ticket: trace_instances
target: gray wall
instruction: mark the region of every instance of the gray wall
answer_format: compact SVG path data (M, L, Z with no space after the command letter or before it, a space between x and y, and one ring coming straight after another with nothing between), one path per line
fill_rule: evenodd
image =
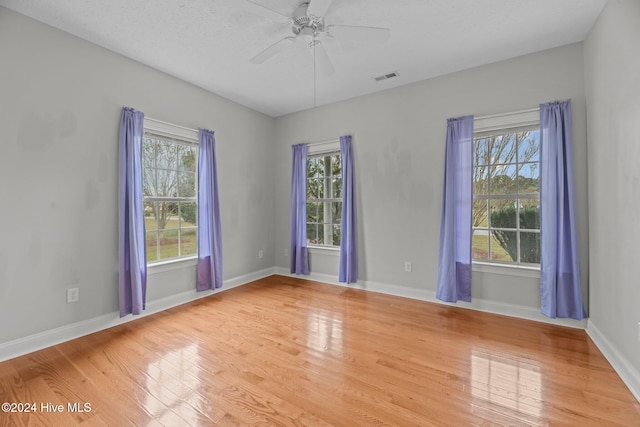
M638 48L640 39L640 2L633 0L609 1L585 42L585 68L588 105L589 162L590 262L590 322L597 327L613 347L635 370L637 386L640 386L640 280L635 269L639 259L640 225L638 219L640 208L640 52Z
M274 124L273 119L118 55L0 7L0 206L0 325L0 343L117 311L117 260L118 222L117 209L118 131L121 107L128 106L144 111L147 116L193 128L204 127L216 131L224 253L224 278L232 278L273 266L273 204L270 196L274 170L265 159L270 155ZM195 268L188 267L150 276L148 295L150 301L195 289ZM70 287L80 287L80 302L66 305L66 291ZM258 259L258 249L265 249L264 259Z
M573 104L578 217L584 297L587 304L588 262L588 231L586 169L586 113L584 89L582 43L567 46L436 78L327 106L276 118L275 145L276 264L280 267L288 267L290 259L283 254L289 243L289 198L292 144L332 139L344 134L353 135L359 220L358 231L361 280L417 290L436 291L446 118L470 114L481 116L533 108L544 102L571 98ZM518 305L540 310L539 279L489 273L474 272L473 297L499 304ZM313 272L337 276L338 257L311 253L310 262ZM413 273L404 273L404 260L413 262Z

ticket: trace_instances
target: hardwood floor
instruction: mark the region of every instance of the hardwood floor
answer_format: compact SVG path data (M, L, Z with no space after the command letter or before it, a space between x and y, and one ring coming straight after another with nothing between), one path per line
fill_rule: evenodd
M265 425L350 426L390 425L395 426L615 426L640 426L640 405L583 330L565 328L285 277L274 276L50 348L0 363L0 402L32 403L36 410L31 413L0 413L0 426L48 425L143 426Z

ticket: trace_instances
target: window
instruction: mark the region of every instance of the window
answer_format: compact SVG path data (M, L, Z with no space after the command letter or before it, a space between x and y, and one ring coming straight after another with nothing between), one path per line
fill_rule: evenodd
M342 184L341 157L339 149L335 151L320 153L314 153L310 146L307 162L307 241L310 246L340 247L342 203Z
M195 256L197 252L197 178L198 140L197 133L183 128L145 118L145 130L143 140L143 186L147 257L147 263Z
M540 140L539 119L535 118L536 123L522 126L504 126L487 130L481 126L475 126L473 149L473 164L472 257L474 261L516 264L523 265L540 264Z

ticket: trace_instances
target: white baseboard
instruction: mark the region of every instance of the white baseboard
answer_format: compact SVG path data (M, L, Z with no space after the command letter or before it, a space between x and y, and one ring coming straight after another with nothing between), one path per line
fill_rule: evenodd
M0 344L0 362L26 354L102 330L138 319L170 308L237 287L256 280L275 274L275 268L270 268L226 280L220 289L198 292L194 289L189 291L152 301L147 302L146 309L141 315L119 317L119 311L103 315L90 319L70 324Z
M593 321L589 320L587 328L587 333L627 386L636 399L640 402L640 373L629 361L629 360L618 351L616 349L598 328Z
M409 287L362 280L352 284L339 283L337 276L316 273L312 272L308 275L291 275L288 269L276 266L276 274L292 277L296 277L335 285L365 290L440 304L486 312L557 325L583 329L588 325L586 320L579 321L572 319L552 319L545 316L536 308L474 298L470 304L462 301L454 304L441 301L436 298L435 292L422 289L409 288Z

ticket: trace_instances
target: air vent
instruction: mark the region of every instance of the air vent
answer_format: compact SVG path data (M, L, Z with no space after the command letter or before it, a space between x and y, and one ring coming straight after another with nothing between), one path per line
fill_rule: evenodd
M393 72L375 77L374 78L375 81L378 82L393 78L397 77L399 75L397 71L395 71Z

